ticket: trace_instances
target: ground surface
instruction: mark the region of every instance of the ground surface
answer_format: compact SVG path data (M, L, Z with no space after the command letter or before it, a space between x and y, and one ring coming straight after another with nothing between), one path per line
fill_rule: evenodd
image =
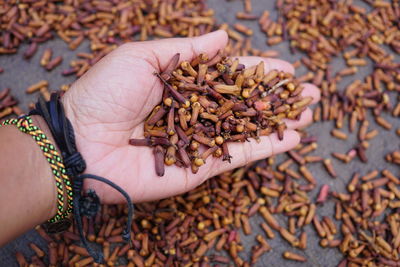
M27 107L28 103L35 100L37 96L29 96L25 94L25 89L30 85L42 79L48 80L51 89L57 89L63 84L72 82L74 78L61 77L61 71L67 68L70 60L74 58L76 51L71 52L62 40L53 40L40 46L38 53L28 62L23 59L21 53L17 55L0 57L0 66L6 70L0 76L0 89L7 87L13 88L13 93L21 103L21 107ZM345 185L353 173L357 171L363 174L367 173L371 170L388 168L393 171L398 172L383 160L383 155L399 147L399 139L393 131L385 131L370 120L374 128L379 128L380 135L371 142L371 147L367 152L369 163L364 165L357 159L347 165L343 164L336 160L332 160L340 177L332 180L320 164L311 165L310 168L317 180L319 185L328 184L334 189L343 191ZM283 260L281 254L286 250L295 250L289 247L287 243L278 237L270 242L273 250L263 256L256 266L316 266L331 267L336 266L342 257L337 249L323 249L318 244L319 239L315 235L314 229L306 227L309 238L307 251L296 251L308 257L308 262L300 264ZM347 142L331 138L330 133L332 122L313 124L308 130L310 134L318 136L319 142L319 148L312 154L329 157L332 152L346 153L350 147L356 143L356 137L353 133ZM46 248L46 244L35 232L31 231L0 249L0 266L7 266L12 267L17 266L14 256L15 251L21 251L28 256L33 254L28 246L29 242L36 242L41 248ZM243 9L242 1L236 0L230 1L220 0L209 0L210 6L215 9L217 21L234 24L236 11ZM62 65L50 73L38 66L39 57L46 47L52 47L55 55L62 55L64 59ZM254 216L251 221L253 232L251 236L241 236L247 251L243 255L247 254L251 247L255 242L255 235L262 232L259 225L262 221L261 217ZM265 43L266 39L259 29L256 21L243 23L254 29L253 46L260 49L266 49ZM271 10L273 16L277 15L273 10L274 0L253 0L254 14L261 14L264 9ZM282 58L294 62L301 55L290 55L287 44L283 44L273 48L280 51ZM318 210L321 215L333 215L333 205L328 204ZM362 73L366 74L370 72L370 67L362 67L359 75L343 81L342 86L350 83L351 79L363 77ZM400 128L400 121L389 116L385 116L396 128ZM336 70L342 68L344 63L340 60L333 63ZM86 42L79 47L78 51L88 51L88 46ZM304 70L300 69L298 73L303 74ZM25 47L21 47L20 51L24 51Z

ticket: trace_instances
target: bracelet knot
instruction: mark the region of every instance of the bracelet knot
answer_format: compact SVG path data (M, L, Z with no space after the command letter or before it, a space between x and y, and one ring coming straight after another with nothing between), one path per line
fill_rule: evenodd
M71 177L75 177L79 174L83 172L86 168L86 164L80 152L76 152L72 154L65 157L64 158L64 163L66 168L67 174L67 175Z
M79 207L80 211L79 212L83 215L90 218L96 216L96 215L100 208L100 202L99 198L95 192L94 190L89 190L86 196L82 197L80 200Z

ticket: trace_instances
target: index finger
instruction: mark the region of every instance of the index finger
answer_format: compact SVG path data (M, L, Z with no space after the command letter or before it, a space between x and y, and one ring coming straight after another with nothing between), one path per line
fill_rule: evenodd
M264 68L265 72L268 72L275 69L281 71L282 71L293 74L295 73L295 70L292 64L286 61L278 59L272 58L268 58L252 56L248 56L244 57L233 57L238 59L240 63L245 65L246 68L251 67L256 65L263 60L264 64Z

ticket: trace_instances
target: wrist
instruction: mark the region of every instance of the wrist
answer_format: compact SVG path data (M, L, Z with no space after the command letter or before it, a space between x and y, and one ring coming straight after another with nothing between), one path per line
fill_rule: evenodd
M76 111L78 111L77 105L73 104L77 102L73 98L74 94L68 90L60 99L64 109L65 116L71 124L74 132L75 141L76 149L81 154L87 165L89 163L85 160L87 159L87 154L86 154L88 150L87 145L88 142L84 134L84 129L82 121L82 116L77 116L82 114ZM69 89L72 90L73 88Z
M81 152L80 148L81 144L80 140L82 138L81 137L79 133L79 125L74 106L72 103L71 99L72 95L68 92L65 93L65 94L61 96L60 100L63 106L64 110L65 116L69 121L71 124L74 131L75 140L77 148L78 151Z

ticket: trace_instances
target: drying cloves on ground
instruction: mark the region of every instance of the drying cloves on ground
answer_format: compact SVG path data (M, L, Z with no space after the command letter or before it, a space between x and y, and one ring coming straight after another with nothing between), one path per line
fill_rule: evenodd
M298 97L302 89L298 84L299 80L313 82L320 88L322 98L313 115L314 121L329 121L335 129L330 132L339 144L349 144L342 152L335 145L329 152L331 159L315 155L322 149L329 149L318 138L301 131L301 144L288 153L289 158L274 157L224 173L183 195L158 201L137 204L133 224L132 247L121 243L119 234L126 219L126 208L122 205L104 205L94 220L84 219L84 231L90 241L102 246L107 264L114 265L121 260L129 266L214 266L234 263L238 266L260 265L256 260L271 257L267 253L271 248L265 238L283 238L298 249L304 249L314 241L306 236L319 235L322 248L336 248L345 257L337 266L399 266L400 240L400 177L395 168L400 165L400 151L396 143L388 143L389 149L382 155L387 165L375 170L372 153L380 153L373 141L393 132L400 136L400 129L396 123L399 117L400 67L394 55L400 52L398 21L400 14L400 1L366 0L361 4L357 1L310 1L276 0L277 20L270 11L254 12L250 0L245 0L243 12L236 13L237 19L252 20L257 19L271 46L288 40L291 53L304 52L294 64L296 68L302 65L309 69L297 81L289 75L274 70L264 73L262 64L255 66L244 66L234 59L202 54L189 62L180 62L177 53L163 72L157 74L164 89L164 96L147 120L143 139L129 140L132 145L153 146L157 174L163 175L166 165L176 165L197 170L213 156L230 161L229 142L243 141L276 132L281 138L284 129L283 118L296 119L310 100ZM27 43L23 53L25 58L34 61L42 43L56 36L65 41L71 49L80 48L83 41L89 41L90 52L80 53L61 74L79 77L103 57L124 42L174 36L194 37L219 28L227 31L230 39L225 51L230 56L248 56L277 57L279 53L269 48L255 49L252 45L251 35L259 37L259 32L243 23L215 25L215 12L203 0L167 1L159 0L111 1L31 1L21 1L3 1L0 10L1 17L0 54L15 54L20 44ZM30 245L35 255L26 259L20 252L15 255L20 266L43 266L46 261L52 266L79 266L96 265L81 246L76 227L72 227L62 235L48 236L41 227L36 230L48 244L49 258L41 252L46 247ZM22 113L8 89L1 89L0 117ZM50 48L41 54L40 65L50 70L61 64L61 57L54 56ZM246 257L239 229L256 234L255 244ZM343 176L343 165L357 163L373 163L360 168L348 178ZM325 167L327 177L339 177L323 185L312 164ZM48 94L46 80L28 87L27 91ZM283 257L290 260L305 261L306 257L286 248ZM337 69L330 63L342 56L347 66ZM346 180L347 192L336 192L336 182ZM330 216L322 216L320 209L329 209L329 204L335 204ZM366 63L371 71L362 79L352 76L360 71L367 72ZM222 255L211 255L207 252L214 247L216 253L226 252ZM261 216L262 223L258 226L252 216ZM343 86L344 78L353 80ZM315 232L307 231L311 223Z

